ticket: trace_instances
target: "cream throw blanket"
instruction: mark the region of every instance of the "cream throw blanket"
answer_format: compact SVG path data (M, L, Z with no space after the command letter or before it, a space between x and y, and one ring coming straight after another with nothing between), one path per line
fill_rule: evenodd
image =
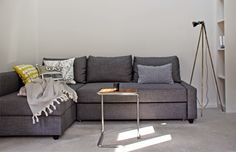
M51 78L48 78L44 79L35 79L33 82L26 84L27 101L33 114L32 119L34 124L39 121L38 116L41 116L43 112L47 117L49 115L48 114L54 112L52 111L57 109L56 108L55 103L60 104L60 102L69 101L67 100L71 99L75 102L77 102L77 95L75 91L68 86L65 82L55 81Z

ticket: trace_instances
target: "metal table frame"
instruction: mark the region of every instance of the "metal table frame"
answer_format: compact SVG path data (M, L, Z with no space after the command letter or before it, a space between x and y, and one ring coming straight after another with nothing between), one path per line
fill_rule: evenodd
M116 148L120 146L121 145L103 145L103 141L105 129L104 120L104 96L114 96L112 95L121 96L136 96L137 106L136 110L137 126L137 136L138 134L137 138L140 139L141 137L139 130L140 115L139 110L139 105L140 101L138 92L137 91L135 92L130 92L126 91L124 92L120 91L117 91L113 92L98 92L97 94L101 96L101 134L98 141L97 146L103 148Z

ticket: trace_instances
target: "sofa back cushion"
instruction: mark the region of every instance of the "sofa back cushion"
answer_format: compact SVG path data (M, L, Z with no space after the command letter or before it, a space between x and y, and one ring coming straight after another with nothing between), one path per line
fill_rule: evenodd
M22 85L23 87L23 81L22 83L21 79L15 71L10 71L12 72L8 72L0 73L0 96L2 96L15 92L19 90Z
M131 81L132 77L132 57L130 54L129 56L111 57L99 57L89 56L87 63L87 82L127 82Z
M134 65L133 69L134 71L134 76L133 78L136 83L138 80L138 70L137 65L155 66L160 66L171 63L172 65L172 76L174 81L177 82L181 82L180 74L179 61L177 56L172 56L168 57L134 57Z
M86 59L87 60L86 56L82 56L84 57L76 57L74 61L74 80L78 83L86 83L86 63L87 65L86 61L87 63ZM43 60L52 60L50 61L57 60L65 60L69 58L43 58Z

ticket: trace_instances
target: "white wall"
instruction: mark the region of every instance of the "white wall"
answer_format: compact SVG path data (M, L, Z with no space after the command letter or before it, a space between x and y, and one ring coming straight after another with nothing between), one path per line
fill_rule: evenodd
M236 11L236 1L234 0L225 0L225 24L226 50L225 54L226 70L226 111L229 112L236 112L236 102L235 98L236 86L236 67L235 69L236 61L235 59L236 55L236 30L235 31L236 23L235 17Z
M140 56L167 56L176 55L180 58L181 68L181 75L183 80L189 81L190 77L194 54L196 46L199 28L193 28L191 24L192 20L205 20L206 22L210 42L213 51L215 44L215 30L216 26L215 13L215 0L177 0L173 1L161 0L63 0L0 0L4 5L0 4L1 23L8 21L5 26L1 27L0 31L5 33L5 35L0 34L1 44L1 50L4 56L0 56L1 62L1 66L0 71L8 70L12 64L27 62L32 63L36 62L40 63L43 57L64 57L88 55L103 56L113 56L130 54ZM214 90L214 86L211 82L210 89L211 106L216 106L216 95ZM199 66L197 66L194 85L199 87L200 77ZM12 4L18 6L18 12L13 8L9 9ZM24 57L25 53L29 55ZM3 64L7 61L7 65Z
M35 63L37 46L36 35L38 33L38 29L36 23L36 13L37 7L35 4L35 0L0 0L0 72L12 70L12 66L23 63Z

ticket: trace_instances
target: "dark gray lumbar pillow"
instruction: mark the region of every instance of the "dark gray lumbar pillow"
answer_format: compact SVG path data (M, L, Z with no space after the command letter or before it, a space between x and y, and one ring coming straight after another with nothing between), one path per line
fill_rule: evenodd
M172 65L172 76L174 81L177 82L181 82L180 73L179 61L177 56L163 57L139 57L135 56L134 59L134 63L133 68L134 76L133 78L136 83L138 80L138 70L137 65L155 66L160 66L171 63Z
M169 84L173 84L174 82L172 76L172 64L165 64L167 65L157 66L153 66L137 65L138 69L138 73L139 77L138 79L138 83L154 83Z
M129 56L111 57L99 57L89 56L87 63L87 81L90 82L127 82L131 81L132 75L132 57L130 54Z

